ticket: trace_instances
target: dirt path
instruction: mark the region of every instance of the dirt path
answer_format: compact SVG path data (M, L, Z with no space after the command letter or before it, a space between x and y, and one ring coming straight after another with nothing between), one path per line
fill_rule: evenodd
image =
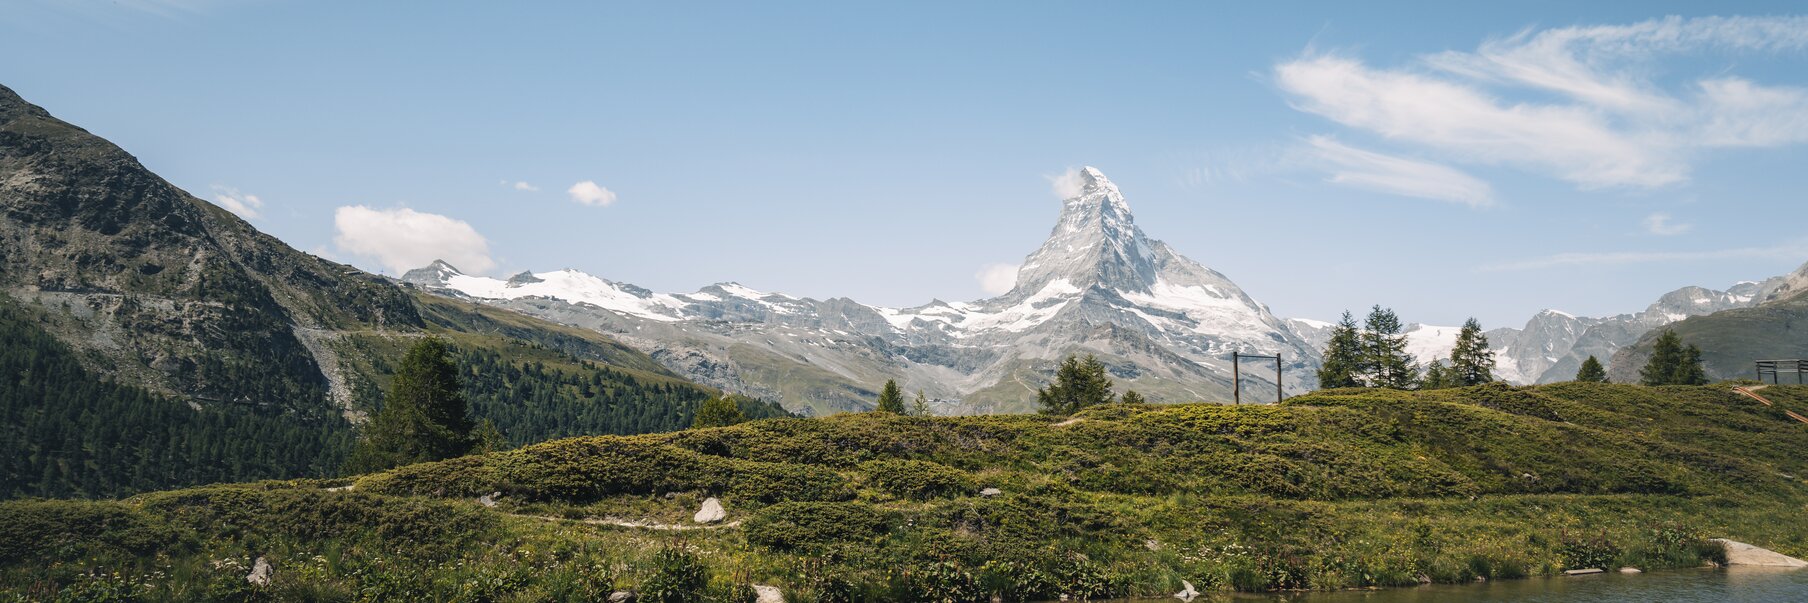
M537 515L502 513L505 515L551 522L558 522L577 523L589 525L604 525L637 529L644 529L662 531L685 531L727 529L741 526L741 521L736 521L718 524L697 525L666 524L654 522L631 520L625 520L614 517L574 519Z

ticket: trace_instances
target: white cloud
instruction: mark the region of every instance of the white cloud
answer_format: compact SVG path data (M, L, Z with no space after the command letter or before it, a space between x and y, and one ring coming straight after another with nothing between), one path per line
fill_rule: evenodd
M1646 217L1643 222L1645 229L1651 234L1662 236L1668 236L1679 235L1687 232L1692 228L1692 224L1674 222L1672 216L1663 212L1657 212Z
M537 192L541 188L524 181L510 181L505 179L500 181L501 185L510 187L518 191Z
M234 188L218 185L213 185L214 197L215 204L247 220L259 218L265 202L255 195L245 194Z
M468 273L482 273L495 267L486 239L466 222L442 215L420 212L408 208L374 209L359 205L338 207L334 216L335 232L334 245L340 252L374 259L392 274L400 274L410 269L422 267L437 259L444 260Z
M1490 184L1459 170L1443 165L1353 148L1326 136L1314 136L1308 140L1314 156L1329 165L1331 173L1327 180L1333 183L1387 193L1457 203L1475 207L1485 207L1493 204Z
M607 206L615 202L617 198L616 193L597 184L593 181L585 180L572 185L567 192L574 201L584 205L599 206Z
M1492 264L1480 267L1484 271L1511 271L1532 270L1571 266L1587 266L1591 267L1660 262L1682 262L1743 259L1770 259L1797 260L1808 254L1808 241L1798 241L1788 244L1764 247L1748 247L1712 250L1688 251L1569 252L1529 259Z
M1000 295L1008 292L1014 287L1019 267L1014 264L995 263L982 266L975 276L979 283L982 291L990 295Z
M1473 52L1450 51L1422 57L1404 68L1374 68L1356 59L1334 55L1308 55L1276 65L1276 81L1296 108L1398 143L1438 151L1464 162L1507 165L1556 177L1584 188L1617 187L1655 188L1686 181L1696 154L1717 147L1775 147L1808 142L1808 88L1765 86L1741 78L1716 75L1667 90L1657 61L1668 55L1775 53L1808 49L1808 17L1746 17L1686 19L1671 17L1626 25L1528 30L1507 38L1485 41Z
M1059 198L1065 200L1081 195L1084 187L1084 180L1078 168L1069 168L1062 174L1055 176L1046 176L1050 183L1052 192Z

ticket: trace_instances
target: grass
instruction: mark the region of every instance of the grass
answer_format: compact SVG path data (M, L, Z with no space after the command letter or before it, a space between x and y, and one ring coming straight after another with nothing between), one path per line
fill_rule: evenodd
M366 600L527 601L595 598L617 588L657 588L677 600L740 600L749 584L778 585L793 601L1095 598L1172 593L1184 579L1207 591L1364 588L1547 575L1582 566L1665 568L1703 565L1721 553L1704 539L1724 536L1799 556L1808 555L1808 528L1790 520L1806 507L1808 428L1722 386L1664 388L1595 384L1491 386L1431 392L1336 390L1306 395L1277 406L1111 406L1086 410L1072 423L1035 415L927 418L872 414L758 421L731 427L646 435L574 438L337 481L262 482L154 493L119 501L27 501L0 504L0 540L16 544L0 562L0 599L44 600L86 593L123 593L144 600ZM738 527L669 532L528 517L602 517L682 524L705 496L721 497ZM269 587L252 587L242 578L258 555L277 568ZM1808 406L1808 387L1765 389L1781 406ZM497 508L478 507L472 497L502 491Z

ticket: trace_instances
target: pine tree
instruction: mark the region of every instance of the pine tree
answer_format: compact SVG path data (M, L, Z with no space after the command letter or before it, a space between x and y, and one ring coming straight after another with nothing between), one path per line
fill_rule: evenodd
M1678 366L1672 379L1673 383L1679 385L1706 385L1709 381L1701 361L1702 350L1691 343L1684 349L1681 362Z
M1640 370L1641 385L1652 386L1673 385L1678 384L1675 380L1685 361L1685 352L1680 338L1674 331L1665 330L1657 339L1652 349L1652 354L1645 367Z
M905 409L903 395L895 380L888 380L883 387L874 409L877 412L886 412L896 414L905 414Z
M1368 317L1361 335L1362 353L1358 377L1366 386L1398 389L1412 389L1417 382L1418 372L1414 359L1406 350L1408 341L1397 315L1391 310L1375 305Z
M923 391L919 389L912 403L911 415L915 416L924 417L931 416L932 412L929 407L929 403Z
M472 432L471 438L474 443L472 453L484 453L501 451L509 449L507 440L493 421L487 418L478 421Z
M1590 355L1582 364L1576 376L1575 380L1579 382L1588 382L1603 383L1607 382L1607 378L1604 368L1595 356Z
M1070 415L1086 407L1112 403L1114 396L1111 391L1112 382L1107 376L1103 364L1090 354L1083 360L1074 355L1070 355L1060 363L1053 383L1038 391L1038 403L1042 414Z
M1318 372L1319 388L1324 389L1359 387L1363 385L1356 374L1360 369L1362 354L1360 336L1357 326L1350 312L1345 311L1340 321L1335 327L1323 356L1323 361Z
M1426 390L1434 390L1455 387L1454 375L1451 369L1446 369L1441 360L1434 360L1426 366L1419 389Z
M698 408L692 423L692 428L722 427L737 424L748 420L735 400L727 395L706 399Z
M1459 332L1451 357L1451 365L1446 377L1450 386L1463 387L1489 383L1495 380L1493 373L1496 364L1493 351L1489 349L1488 341L1478 321L1470 317L1464 324Z
M471 450L475 444L471 436L474 425L467 413L467 402L462 391L457 368L450 358L447 343L435 337L428 337L415 344L405 355L393 379L383 407L364 428L363 436L346 464L354 472L369 472L411 463L438 460L460 456Z
M1134 390L1127 390L1122 395L1120 401L1125 404L1142 404L1146 403L1146 399L1140 394Z

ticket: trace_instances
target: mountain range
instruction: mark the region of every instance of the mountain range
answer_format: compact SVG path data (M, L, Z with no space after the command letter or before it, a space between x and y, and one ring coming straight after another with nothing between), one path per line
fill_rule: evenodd
M776 399L790 409L818 414L868 408L879 384L894 378L907 390L923 390L938 412L963 414L1032 411L1036 390L1048 381L1057 363L1068 354L1093 354L1103 361L1121 390L1133 389L1156 401L1228 400L1232 391L1231 352L1282 355L1285 370L1281 387L1293 394L1312 388L1319 353L1308 341L1224 276L1142 233L1120 188L1094 167L1078 171L1078 192L1065 200L1048 239L1023 262L1008 293L972 302L933 301L911 308L875 307L844 298L820 300L757 291L734 283L712 285L691 293L663 294L574 271L519 274L505 280L468 275L441 261L405 274L401 280L439 294L501 306L553 321L601 331L645 352L679 374L718 387ZM1244 392L1255 400L1270 400L1276 393L1271 365L1255 365L1245 372Z

